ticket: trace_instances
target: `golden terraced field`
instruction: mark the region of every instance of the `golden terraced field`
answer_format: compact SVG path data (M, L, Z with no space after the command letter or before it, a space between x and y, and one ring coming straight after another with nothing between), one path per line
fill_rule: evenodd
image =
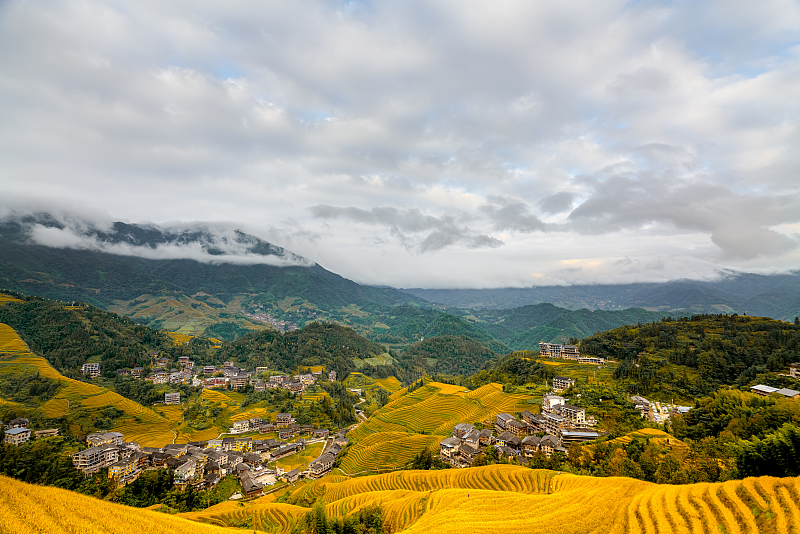
M390 395L390 402L348 435L354 443L342 462L341 467L345 474L349 475L371 471L389 470L406 464L427 447L434 446L451 433L453 426L459 423L482 421L501 412L520 412L531 408L529 396L504 393L500 384L490 384L470 392L459 386L434 382L430 383L410 393L404 388Z
M61 382L63 386L56 397L41 406L49 417L56 417L81 408L98 409L111 405L126 413L119 420L122 424L112 430L122 432L127 441L134 441L143 446L160 446L173 441L174 435L172 429L176 426L175 422L161 416L154 411L105 388L64 377L43 358L32 353L16 332L7 325L0 323L0 353L10 353L12 357L6 357L0 360L0 372L5 368L13 368L38 372L42 376Z
M461 470L429 471L409 471L349 479L327 477L299 489L312 499L324 495L329 516L343 517L369 504L380 504L384 507L386 520L392 532L425 533L457 533L481 531L561 534L602 533L634 534L685 533L709 534L721 532L741 534L763 532L800 533L800 478L756 478L712 484L708 483L678 486L658 485L634 479L586 477L504 465ZM195 520L223 526L239 523L249 517L254 527L270 532L288 532L293 518L300 517L307 509L260 499L243 507L219 506L203 512L184 515Z

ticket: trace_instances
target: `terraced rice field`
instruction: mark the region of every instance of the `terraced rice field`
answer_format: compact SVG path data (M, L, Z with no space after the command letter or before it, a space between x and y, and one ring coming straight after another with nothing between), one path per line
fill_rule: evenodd
M169 332L168 334L173 340L176 345L186 344L187 343L196 336L184 334L176 332Z
M6 294L0 293L0 305L10 302L24 302L21 300Z
M627 478L593 478L504 465L460 470L430 471L406 471L359 478L325 477L299 490L312 499L325 496L329 517L343 517L373 503L384 506L386 523L393 532L424 533L460 533L474 531L544 533L588 533L641 534L678 532L704 534L720 532L742 534L762 532L795 533L800 532L800 479L763 477L722 483L674 486L654 484ZM225 508L193 514L191 518L222 525L235 523L226 517L235 511L239 520L250 515L254 525L269 532L288 532L292 521L269 518L280 515L298 517L302 509L257 500L252 505L237 509Z
M482 421L501 412L515 413L530 409L530 396L504 393L499 384L490 384L470 392L459 386L432 382L409 393L405 388L391 395L389 404L374 413L368 421L358 426L349 436L354 443L342 463L342 467L348 474L368 470L377 471L395 468L404 465L425 448L434 445L451 433L453 427L458 423ZM391 436L392 448L383 450L377 445L379 438L388 439L387 435Z
M340 468L346 475L352 475L369 471L375 472L405 465L412 461L417 454L426 448L435 446L446 436L434 436L415 434L404 432L382 432L368 436L354 445L344 458Z
M81 408L100 409L106 406L113 406L126 413L119 420L121 425L112 429L123 433L127 441L134 441L143 446L161 445L172 442L174 435L171 431L174 422L160 416L152 410L105 388L64 377L43 358L33 354L12 328L0 322L0 352L6 347L5 352L12 352L13 357L0 360L0 367L11 366L26 369L62 383L62 387L57 396L42 406L47 415L53 417L64 415L67 411Z
M100 500L62 489L32 485L0 476L0 530L5 534L27 534L36 533L59 534L132 534L144 532L151 534L233 534L242 531L201 524L182 518L148 510L142 510Z
M324 441L308 445L305 450L278 460L273 464L284 469L289 470L297 468L303 471L307 469L308 464L318 457L319 457L323 450L325 445Z

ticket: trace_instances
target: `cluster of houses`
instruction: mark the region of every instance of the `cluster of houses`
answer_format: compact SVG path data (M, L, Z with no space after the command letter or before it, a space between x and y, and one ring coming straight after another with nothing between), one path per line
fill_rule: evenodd
M306 441L301 438L291 444L274 439L256 440L251 438L229 437L202 442L194 442L186 444L168 444L160 448L142 447L135 443L125 442L123 434L117 432L92 433L86 438L89 448L72 454L73 466L88 476L108 467L108 475L120 488L134 481L146 470L159 469L173 469L174 484L183 487L190 486L200 490L214 487L225 475L233 473L238 477L247 496L260 495L265 486L273 485L279 480L295 483L303 474L317 478L332 468L332 463L325 471L318 463L302 474L298 469L286 471L280 468L268 469L267 464L306 449ZM344 435L345 431L340 431L328 448L315 462L325 461L331 455L334 459L348 441Z
M440 456L441 460L455 467L470 467L478 455L485 453L487 447L495 447L501 453L510 458L516 458L521 463L526 463L528 458L539 452L544 453L548 458L555 452L566 453L566 446L572 443L595 440L602 435L592 428L597 424L593 417L586 417L585 409L567 404L564 398L553 394L544 396L542 414L533 414L529 411L521 412L521 420L508 413L500 413L495 417L493 428L476 429L473 425L463 423L455 426L452 436L440 442Z
M583 364L596 364L600 365L605 364L607 360L604 358L593 356L582 356L579 351L577 346L568 344L562 344L539 342L539 352L542 357L546 357L573 360Z
M675 415L684 415L692 408L688 406L682 406L666 403L652 402L641 396L631 396L630 400L640 412L641 416L647 420L661 424L668 422Z
M255 391L263 391L276 388L285 389L294 393L303 393L307 387L316 383L323 373L319 371L291 376L279 375L270 376L269 381L259 378L270 370L266 367L258 367L253 371L248 371L238 367L231 361L224 362L222 367L211 365L199 367L187 356L179 356L178 363L181 369L174 368L167 370L166 366L170 363L167 358L158 356L158 350L150 353L153 361L150 372L143 367L116 369L116 375L143 379L154 384L168 384L175 385L188 384L210 388L223 388L240 389L250 385L254 386ZM93 378L101 375L101 363L87 363L82 365L81 372ZM327 373L328 381L335 381L337 374L335 370ZM199 379L202 374L203 380Z
M4 443L18 446L28 442L31 438L38 439L56 436L60 433L58 429L48 429L33 431L29 430L30 423L27 418L16 418L9 421L5 428L3 441ZM4 427L2 421L0 421L0 427Z

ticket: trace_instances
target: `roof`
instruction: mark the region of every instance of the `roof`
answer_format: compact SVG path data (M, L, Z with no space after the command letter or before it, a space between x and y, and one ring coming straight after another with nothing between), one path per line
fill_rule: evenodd
M791 389L785 388L783 388L776 391L776 393L778 393L787 397L793 397L799 395L800 395L800 392Z
M462 430L467 431L473 430L475 428L473 425L466 423L461 423L456 425L455 425L454 429Z
M753 386L749 389L764 393L770 394L779 391L779 388L776 388L760 384L758 385Z
M524 444L538 445L540 442L541 440L542 439L536 436L526 436L522 441L521 443Z
M453 437L450 437L445 439L440 442L440 445L444 446L453 447L461 444L461 440L457 438Z
M14 429L10 429L5 432L6 434L15 435L27 432L30 433L30 430L26 428L12 428Z
M573 381L574 383L574 379L567 377L561 376L558 376L554 377L554 380Z
M587 438L591 437L593 439L599 437L599 433L591 431L570 431L562 430L560 434L564 437L582 437Z
M496 416L498 420L502 419L502 420L506 421L510 420L515 419L513 416L507 413L500 413Z

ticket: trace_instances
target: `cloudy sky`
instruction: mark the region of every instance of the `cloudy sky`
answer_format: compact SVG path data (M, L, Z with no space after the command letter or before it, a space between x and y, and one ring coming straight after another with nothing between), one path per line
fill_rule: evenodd
M6 0L0 3L0 207L77 213L95 221L151 222L172 227L202 220L243 228L359 282L407 287L491 287L705 278L725 270L769 272L800 268L800 6L797 1L452 1L352 2L236 0L225 1Z

